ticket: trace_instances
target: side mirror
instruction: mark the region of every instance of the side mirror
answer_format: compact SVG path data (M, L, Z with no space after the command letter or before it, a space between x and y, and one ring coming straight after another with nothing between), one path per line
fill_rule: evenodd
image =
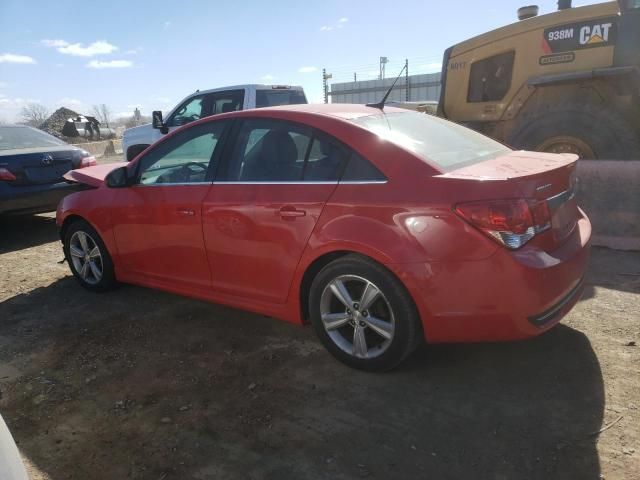
M162 132L161 133L165 134L169 131L163 120L163 116L161 111L153 111L152 114L152 126L154 129L158 129Z
M129 179L128 170L126 166L122 166L113 170L106 176L105 181L106 186L110 188L121 188L129 186Z

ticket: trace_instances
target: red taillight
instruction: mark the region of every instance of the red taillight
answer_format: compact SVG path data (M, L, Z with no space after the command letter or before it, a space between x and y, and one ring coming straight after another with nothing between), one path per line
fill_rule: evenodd
M459 204L454 208L457 214L487 235L501 244L511 249L516 249L521 247L538 233L550 228L550 213L546 201L541 201L522 199L510 199L465 203Z
M16 180L15 176L12 172L5 168L0 168L0 180L11 181Z
M86 155L81 158L80 164L78 168L83 168L97 165L97 161L95 157L90 155L87 153Z

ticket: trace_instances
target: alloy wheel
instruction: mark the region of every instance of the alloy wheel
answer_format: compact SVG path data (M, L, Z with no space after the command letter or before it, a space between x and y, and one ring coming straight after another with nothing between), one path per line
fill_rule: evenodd
M322 323L330 339L343 351L357 358L374 358L385 352L393 341L395 329L395 318L390 304L380 289L372 282L362 277L353 275L342 275L329 282L323 291L320 302L320 311Z
M71 236L69 244L69 252L73 267L77 274L87 283L91 285L95 285L99 283L103 275L103 262L100 250L95 240L86 232L79 230Z

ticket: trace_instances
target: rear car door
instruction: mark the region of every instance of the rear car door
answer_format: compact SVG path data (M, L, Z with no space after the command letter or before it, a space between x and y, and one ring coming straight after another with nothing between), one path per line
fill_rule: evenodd
M203 202L203 229L208 260L212 271L212 283L215 290L271 303L282 303L286 301L293 274L308 240L327 200L336 188L345 154L343 150L307 127L285 121L266 119L249 119L239 122L225 152L225 160L218 176Z
M112 208L114 231L122 266L127 272L143 276L152 280L208 289L210 285L210 274L203 242L201 219L202 202L211 186L211 179L218 153L218 145L225 132L227 122L206 122L184 130L156 145L138 160L136 185L121 189L114 197Z

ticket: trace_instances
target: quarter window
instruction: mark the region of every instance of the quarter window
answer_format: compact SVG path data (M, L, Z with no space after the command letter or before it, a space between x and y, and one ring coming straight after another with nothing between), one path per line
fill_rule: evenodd
M141 159L139 183L143 185L186 183L199 183L207 180L207 173L216 147L224 129L225 122L215 122L196 126L178 134L161 143Z
M515 52L513 51L497 55L475 62L471 65L469 81L468 96L468 102L485 102L502 100L510 88Z
M383 181L387 179L376 167L367 160L355 153L352 153L349 159L347 166L343 175L341 181Z

